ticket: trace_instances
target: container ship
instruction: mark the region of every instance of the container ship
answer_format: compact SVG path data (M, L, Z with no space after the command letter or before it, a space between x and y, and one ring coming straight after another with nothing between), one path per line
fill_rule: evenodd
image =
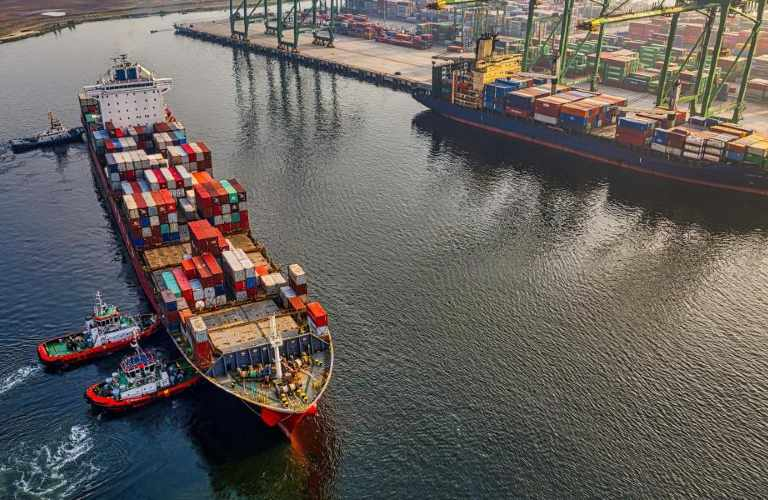
M760 195L768 195L768 137L746 128L712 118L690 116L674 107L643 110L627 108L627 99L556 84L557 76L535 75L520 72L520 56L495 56L492 48L496 37L489 36L478 39L474 61L461 61L433 66L432 89L419 89L413 95L416 100L431 110L454 121L524 142L531 143L585 159L670 180Z
M251 235L249 220L250 203L245 188L235 179L214 179L212 153L203 141L189 141L186 129L165 104L164 96L172 87L172 79L160 77L122 55L96 84L83 87L78 96L97 187L123 242L128 257L146 297L182 356L202 378L246 404L270 427L277 426L289 435L305 416L313 414L332 377L334 353L327 312L319 302L308 300L307 275L299 263L281 267L268 256L266 248Z

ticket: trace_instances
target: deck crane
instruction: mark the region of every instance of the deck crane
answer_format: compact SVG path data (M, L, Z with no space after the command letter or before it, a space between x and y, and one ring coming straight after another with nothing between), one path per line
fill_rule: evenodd
M694 91L693 95L680 98L679 102L690 101L692 114L697 111L696 106L700 104L699 113L705 116L712 115L711 107L715 97L719 92L719 88L723 86L746 50L746 63L742 74L741 81L731 120L737 123L741 118L753 59L763 19L765 0L696 0L692 1L678 0L675 5L667 7L660 5L649 10L611 14L578 23L577 28L592 32L601 31L607 25L662 16L670 16L671 20L657 96L657 106L668 104L670 87L673 88L678 84L679 72L674 81L670 81L669 70L674 39L680 14L688 12L697 12L706 16L705 26L698 40L690 50L681 68L685 68L693 52L700 46L700 54ZM730 15L736 15L753 22L753 27L749 37L739 51L734 62L716 89L715 70L718 66L727 19ZM714 23L719 13L718 24L710 58L707 52ZM708 58L710 70L704 80L704 70ZM596 67L599 63L600 53L600 44L596 56ZM754 18L749 12L755 12Z
M282 369L282 362L279 348L283 345L283 340L277 330L276 323L276 316L272 315L270 319L270 333L268 339L273 351L273 360L276 368L275 377L276 380L282 380L283 376Z

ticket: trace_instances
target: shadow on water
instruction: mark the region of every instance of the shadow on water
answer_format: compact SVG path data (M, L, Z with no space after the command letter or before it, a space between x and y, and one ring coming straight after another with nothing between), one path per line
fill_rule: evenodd
M337 463L329 452L338 449L334 432L328 421L309 416L290 440L278 429L266 427L255 412L240 401L204 383L196 388L197 396L189 402L193 406L187 429L193 444L207 463L212 490L218 495L228 497L233 495L251 498L325 498L331 496Z
M644 219L667 219L677 224L686 225L695 224L715 233L741 234L768 228L768 200L756 196L663 180L650 176L641 175L602 164L564 155L536 145L522 143L453 122L431 111L424 111L413 117L412 128L417 134L430 140L430 155L435 156L447 153L461 160L475 180L481 184L499 169L514 169L518 172L535 178L543 193L564 190L578 197L587 196L599 190L606 190L606 200L630 208L642 209Z

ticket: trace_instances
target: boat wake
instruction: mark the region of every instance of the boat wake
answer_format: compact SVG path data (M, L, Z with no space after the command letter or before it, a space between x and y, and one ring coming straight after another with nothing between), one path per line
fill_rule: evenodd
M16 490L15 497L59 498L68 498L74 496L99 475L102 469L89 460L83 460L95 445L89 427L82 425L73 425L67 435L54 448L46 444L36 448L27 448L22 444L21 448L11 455L7 463L0 466L0 476L9 476Z
M0 394L1 396L26 380L42 371L42 367L38 364L34 364L21 367L11 374L0 380Z

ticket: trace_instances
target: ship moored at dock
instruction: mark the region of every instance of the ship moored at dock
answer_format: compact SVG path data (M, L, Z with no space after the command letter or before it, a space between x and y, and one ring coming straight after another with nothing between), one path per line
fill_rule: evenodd
M564 160L577 157L665 179L714 188L768 196L768 138L750 129L711 118L688 115L674 106L641 110L627 108L628 99L556 84L556 76L526 74L509 64L502 71L493 52L494 36L479 40L475 62L464 61L434 66L431 90L420 89L412 93L415 99L429 109L453 121L519 141L565 153Z
M79 96L96 182L117 228L141 287L184 359L201 377L240 400L257 412L265 423L290 433L305 416L313 414L332 377L334 350L326 312L320 304L309 299L307 274L298 263L282 268L269 257L264 246L251 236L249 218L252 201L236 179L218 180L212 177L212 151L202 142L189 142L184 126L166 108L163 96L173 85L170 79L155 77L151 72L121 55L98 84L85 87Z

